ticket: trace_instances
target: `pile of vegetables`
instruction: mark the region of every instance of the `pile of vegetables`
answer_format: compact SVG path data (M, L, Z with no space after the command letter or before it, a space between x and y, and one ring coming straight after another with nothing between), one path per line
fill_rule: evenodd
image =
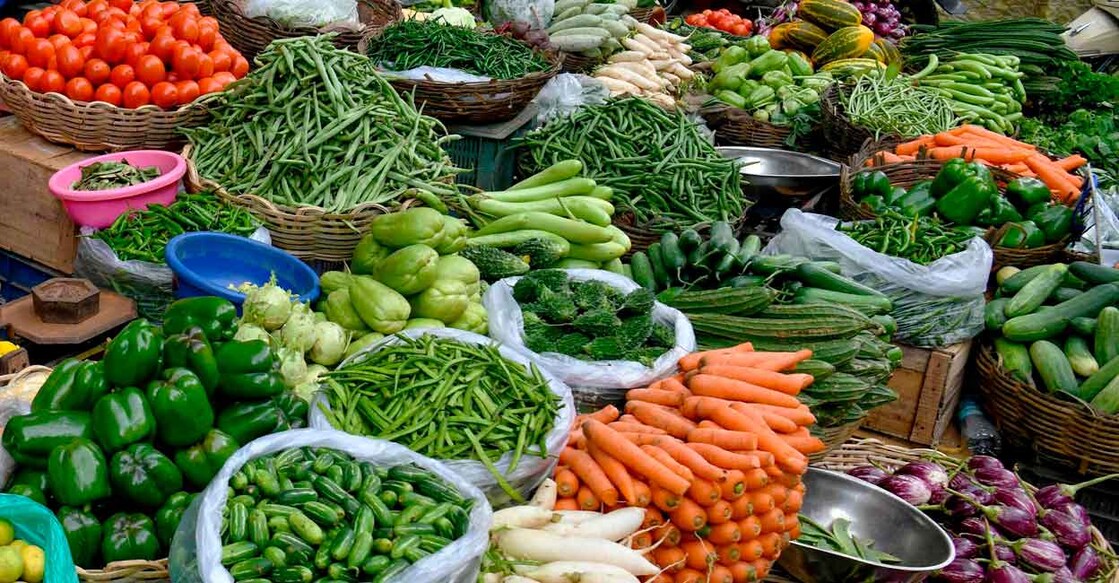
M643 99L627 97L581 108L572 115L555 120L523 137L524 164L529 172L538 172L560 161L575 158L583 162L586 175L600 185L612 188L615 206L631 214L636 224L648 226L682 224L686 225L739 218L744 210L739 163L721 156L685 113L678 110L666 111Z
M589 0L558 0L552 18L547 30L551 44L562 51L596 59L601 59L621 50L623 39L629 35L637 21L628 15L630 9L623 3L604 2L600 3Z
M121 560L155 560L166 556L173 534L194 493L202 490L240 445L277 430L304 426L309 404L286 391L272 351L266 341L235 341L237 310L230 301L215 297L196 297L176 301L165 311L162 330L141 318L130 323L108 344L102 362L65 360L54 369L34 399L29 414L12 417L3 431L2 445L19 466L6 490L49 506L60 520L76 564L90 569Z
M340 580L385 581L397 575L414 563L437 552L466 534L473 502L435 474L414 465L400 465L387 468L355 459L351 455L333 449L304 447L258 457L243 465L229 480L232 493L222 511L221 562L235 580L304 581L320 576Z
M916 87L905 77L892 77L888 75L868 74L862 76L851 86L843 87L838 93L844 114L854 125L874 131L875 135L898 135L907 137L944 132L959 124L948 100L937 91L922 87Z
M929 75L913 75L920 86L932 88L947 100L954 114L961 119L1003 134L1013 134L1016 129L1016 123L1022 119L1022 105L1027 97L1021 79L1025 75L1018 70L1019 58L1012 55L1000 56L994 55L961 53L949 60L940 62L934 54L929 56L929 67L933 68Z
M601 268L621 273L620 257L630 250L631 242L624 232L610 224L615 208L610 202L614 190L579 175L584 167L581 161L574 159L560 161L503 191L477 193L462 203L478 229L470 233L461 254L476 264L483 280L491 282L527 272L531 268Z
M995 298L986 305L985 321L1003 368L1019 380L1049 394L1070 397L1086 404L1102 415L1119 415L1119 269L1083 262L1037 266L1022 270L1011 267L1000 269L995 278L999 285Z
M425 206L377 216L354 251L349 273L335 271L323 273L319 283L326 297L315 308L355 338L346 352L347 357L388 335L410 328L427 328L450 327L485 334L487 327L486 310L481 306L479 270L470 260L458 254L466 245L466 226L460 221Z
M797 50L809 55L817 67L833 66L838 67L879 63L900 64L902 58L892 42L905 33L898 20L892 18L894 13L880 21L877 8L865 13L853 4L840 0L802 0L796 8L796 19L778 24L770 28L767 22L765 33L775 48ZM882 12L890 12L889 7L881 7Z
M251 193L280 205L321 207L329 211L343 212L365 203L391 204L419 191L450 195L454 186L444 182L456 173L441 145L448 139L437 120L419 114L411 102L403 98L377 73L374 64L364 56L334 47L329 36L277 40L255 59L259 65L245 83L240 83L212 107L213 118L208 125L184 130L192 146L191 157L201 176L217 183L234 195Z
M553 429L561 404L559 396L552 392L548 382L535 366L525 366L504 358L495 345L470 344L427 334L412 339L403 335L325 375L323 391L330 409L323 410L330 425L348 433L393 440L420 454L440 460L475 460L483 463L512 500L523 500L494 464L506 454L512 455L505 473L512 474L524 456L547 457L546 437Z
M98 101L133 110L148 105L169 110L194 102L199 96L221 91L232 82L245 76L250 63L222 37L216 18L202 16L194 3L113 1L66 0L25 14L22 24L14 18L0 19L0 70L10 80L23 81L32 92L64 94L77 103Z
M122 158L119 162L97 162L81 167L80 172L80 179L71 185L71 189L79 191L93 191L117 189L140 184L154 179L161 175L158 167L137 167L130 164L126 159Z
M741 37L749 37L753 29L753 22L725 9L715 10L707 9L701 12L690 14L683 20L686 24L696 27L710 28Z
M637 361L648 367L663 354L675 346L675 331L672 326L653 320L655 297L649 290L642 288L626 294L604 282L593 280L583 281L572 279L562 270L547 269L532 271L520 278L513 287L513 298L519 303L523 318L523 334L525 346L536 353L557 353L588 361Z
M404 71L425 66L460 70L469 73L494 79L518 79L531 73L548 71L552 66L542 55L527 45L505 36L454 25L438 19L419 20L407 19L389 26L368 43L367 56L377 66L394 71Z
M16 525L6 519L0 519L0 579L7 582L24 581L28 583L42 583L45 573L45 553L43 548L16 537Z
M1021 120L1020 140L1033 144L1053 155L1063 157L1079 155L1091 162L1093 174L1099 181L1100 187L1105 189L1114 188L1119 177L1119 158L1114 157L1114 152L1119 151L1119 125L1113 111L1109 109L1093 110L1081 109L1073 112L1059 122L1029 118Z
M728 46L711 66L716 73L708 88L717 100L728 105L751 112L756 119L779 125L790 125L799 112L811 113L817 111L821 93L833 82L832 74L822 72L814 74L812 66L801 54L772 49L764 37L756 36L739 46Z
M747 344L727 349L690 354L679 361L684 373L626 393L625 415L612 406L578 418L555 474L559 498L555 509L563 511L613 509L623 506L645 508L642 531L629 542L678 582L763 580L790 540L797 537L800 529L797 517L805 491L800 479L807 468L808 454L823 450L824 444L808 433L816 419L796 397L813 382L812 375L787 372L808 356L808 352L760 352Z
M905 215L893 210L886 210L877 215L874 220L840 223L837 228L865 247L886 255L903 258L921 265L927 265L945 256L964 251L972 239L985 233L982 229L945 225L936 218L912 214Z
M185 232L208 231L222 232L247 237L253 234L261 224L241 207L225 204L210 193L188 194L182 192L170 206L150 205L144 210L134 209L122 214L108 228L95 232L92 236L104 241L122 261L137 260L161 264L165 262L165 248L170 239Z
M910 462L891 472L873 464L851 469L848 473L894 494L930 515L952 536L956 559L929 579L938 583L980 583L984 581L1016 582L1035 581L1093 581L1103 574L1103 555L1093 546L1090 519L1086 510L1072 499L1077 491L1098 481L1073 486L1056 484L1037 490L993 457L975 456L963 462L938 456L933 459Z
M686 37L691 48L687 54L697 62L707 62L715 60L724 48L731 46L743 46L748 39L707 27L695 26L686 23L683 18L674 17L662 26L665 31Z
M644 23L637 23L635 35L622 41L627 50L610 56L606 65L595 70L594 77L604 84L615 97L623 95L643 96L666 108L674 108L676 104L675 98L684 84L693 79L695 75L688 67L693 61L687 54L692 47L685 43L686 38L653 27Z

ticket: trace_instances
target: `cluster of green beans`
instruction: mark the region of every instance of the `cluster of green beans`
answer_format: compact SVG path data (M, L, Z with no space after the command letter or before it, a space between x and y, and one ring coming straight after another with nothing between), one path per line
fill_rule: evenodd
M838 228L864 246L887 255L904 258L922 265L926 265L948 255L964 251L971 239L978 235L974 228L945 225L935 218L918 216L908 217L896 212L888 212L877 216L873 221L868 220L849 223L841 223Z
M259 66L233 87L213 109L213 120L207 125L185 131L194 148L192 158L202 176L218 183L232 194L252 193L277 204L320 207L332 212L344 212L364 203L390 203L420 191L444 195L455 195L451 179L456 172L441 144L456 137L439 135L444 131L438 120L421 115L409 100L402 99L378 73L369 58L333 46L328 36L276 40L256 60Z
M93 236L107 243L121 261L138 260L163 264L166 245L170 239L185 232L216 231L247 237L253 233L261 224L241 207L224 204L211 193L195 194L181 194L170 206L152 205L143 210L133 210L118 217L110 227L96 232Z
M434 20L421 21L406 19L387 28L375 39L370 42L367 53L374 63L398 71L404 71L423 66L457 69L470 73L498 79L517 79L534 72L547 71L552 65L527 45L505 36L483 32Z
M879 75L863 75L854 86L839 92L846 116L856 125L879 133L896 134L905 137L940 133L957 125L958 121L947 100L934 90L914 86L903 78L887 79Z
M615 204L633 214L638 224L659 228L684 227L721 220L736 221L744 211L739 164L720 155L692 121L681 111L668 112L641 98L630 97L584 107L569 116L555 120L525 137L527 172L538 172L562 160L579 159L584 163L586 176L613 190Z
M508 472L512 473L523 455L547 456L546 436L553 430L561 399L551 391L548 382L534 365L527 368L504 358L495 346L470 344L426 335L415 339L400 337L399 342L385 346L325 376L325 391L330 407L326 414L332 427L354 434L395 441L418 453L440 460L475 459L488 467L504 490L515 499L521 498L504 479L493 463L504 455L513 452Z

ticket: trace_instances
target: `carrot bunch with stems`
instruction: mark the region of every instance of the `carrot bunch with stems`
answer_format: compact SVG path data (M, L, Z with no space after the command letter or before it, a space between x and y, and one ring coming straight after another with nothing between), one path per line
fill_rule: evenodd
M645 583L738 583L762 580L790 540L799 535L798 514L805 490L801 478L807 467L808 455L822 450L824 445L807 430L816 420L809 409L797 401L797 395L814 381L810 375L789 372L812 352L758 352L748 343L732 348L693 353L680 360L680 374L628 392L624 411L612 406L577 418L555 474L558 510L609 510L627 505L645 508L642 534L632 537L631 544L664 570Z

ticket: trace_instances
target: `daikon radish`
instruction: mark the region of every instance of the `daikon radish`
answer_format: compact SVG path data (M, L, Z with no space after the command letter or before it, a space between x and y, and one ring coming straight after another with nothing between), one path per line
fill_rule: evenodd
M595 78L601 82L614 95L627 93L635 95L641 94L642 89L630 83L602 74L596 74Z
M635 85L641 89L652 91L658 90L661 86L658 82L654 81L635 71L629 67L625 67L626 63L621 63L605 67L599 71L600 75L604 75L610 77Z
M524 574L543 583L570 583L574 581L583 582L614 583L639 583L638 578L624 569L608 564L588 562L568 561L557 561L537 567L529 567L524 569Z
M679 86L681 82L680 78L673 74L668 72L661 72L660 75L665 79L673 86Z
M483 577L483 583L502 583L502 575L495 573L486 573Z
M658 52L658 48L647 46L637 41L635 36L634 38L626 38L621 41L624 47L633 51L639 52L646 55L650 55Z
M532 506L516 506L494 512L492 521L491 530L513 527L522 528L540 528L552 522L555 516L551 510Z
M510 575L502 579L502 583L541 583L538 579L526 577L518 575Z
M584 538L599 538L617 542L631 535L639 529L645 517L645 510L641 508L622 508L575 524L561 522L545 525L544 530L555 533Z
M608 62L612 63L623 62L638 62L646 60L646 55L639 51L627 50L613 55L610 57Z
M602 563L622 568L634 575L644 576L658 574L658 567L633 550L614 542L595 539L569 537L543 531L513 528L495 532L494 540L498 547L511 558L516 559L546 562L561 561L582 561Z
M593 511L573 510L558 511L555 514L559 515L559 522L569 524L578 524L604 515L602 513Z
M557 498L557 483L553 480L548 478L539 486L532 499L530 500L529 505L544 509L550 511L554 508Z
M659 29L643 22L639 22L636 26L636 30L640 33L654 39L662 39L671 43L679 43L684 41L685 37L679 36L664 30Z
M669 69L669 72L680 79L689 80L693 78L695 74L694 72L677 62L673 67Z

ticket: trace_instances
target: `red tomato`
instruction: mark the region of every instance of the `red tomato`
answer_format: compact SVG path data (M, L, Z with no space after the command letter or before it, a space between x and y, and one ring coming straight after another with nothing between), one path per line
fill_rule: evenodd
M80 21L82 25L82 32L85 34L96 34L98 28L97 24L94 20L87 18L82 17Z
M130 16L125 20L125 30L128 32L134 33L142 38L143 31L142 30L142 25L140 21L134 17Z
M192 43L197 42L200 32L198 22L195 18L189 18L182 19L177 23L172 23L173 30L176 38L182 40ZM180 12L175 15L178 16Z
M29 67L28 59L22 55L16 54L9 54L3 63L2 71L9 79L18 80L23 78Z
M152 39L165 24L160 18L144 18L141 22L141 27L145 38Z
M63 9L54 14L53 29L56 33L63 34L72 38L83 32L83 25L79 16L71 10Z
M199 22L199 33L196 43L200 49L207 52L213 49L214 43L218 37L218 25L204 22Z
M232 74L228 72L223 72L221 73L216 73L212 78L223 88L238 79Z
M233 59L233 63L230 70L235 78L239 79L245 77L249 69L249 63L244 57L239 54Z
M167 72L163 63L157 56L151 55L145 55L140 57L135 67L137 80L141 81L147 86L151 87L165 80Z
M110 80L112 70L106 62L100 59L91 59L85 62L83 70L84 75L94 86L100 86L106 83Z
M93 56L94 48L92 45L88 45L79 47L79 51L81 52L83 59L88 60Z
M64 0L60 5L62 8L73 11L80 17L86 16L87 10L87 5L81 0Z
M154 85L151 90L151 99L154 104L163 109L173 109L178 103L178 90L174 84L167 82L161 82Z
M26 52L28 62L33 66L48 68L48 64L51 58L55 56L56 50L49 40L42 38L38 38L33 41Z
M202 18L200 11L197 4L193 3L185 3L180 5L180 11L185 12L196 19Z
M68 36L61 34L55 34L46 39L55 47L56 51L63 46L71 44L72 40Z
M733 26L731 30L732 34L740 36L749 36L750 32L750 27L744 23L740 23Z
M107 0L93 0L87 5L86 16L96 22L98 21L98 16L108 8Z
M36 38L30 30L22 26L16 29L13 29L10 40L10 48L12 52L20 54L25 54L35 42Z
M139 60L147 54L149 44L145 42L128 43L125 53L124 62L138 69Z
M207 53L199 51L198 54L199 64L198 71L194 77L198 78L213 76L215 72L215 67L213 61Z
M75 46L82 47L94 47L96 40L96 33L83 33L77 37L72 41Z
M181 78L188 79L196 78L198 72L200 67L200 52L188 46L180 46L175 51L173 58L173 69Z
M36 67L29 67L26 71L23 77L23 81L31 91L36 92L41 91L42 83L43 78L46 72L44 69Z
M127 85L135 80L135 73L133 68L128 65L118 65L111 69L110 79L112 84L123 90Z
M178 81L175 85L178 92L178 101L182 104L189 104L199 97L200 93L200 88L197 82L190 80L186 80L182 81Z
M95 90L94 100L108 103L115 106L121 105L122 99L122 92L119 88L112 84L105 84L98 87L96 91Z
M58 69L68 80L82 75L84 70L85 60L82 56L79 48L73 45L69 44L57 50L56 54L58 62Z
M685 23L694 26L698 20L698 15L696 14L691 14L686 17L685 18Z
M94 94L94 89L89 80L81 77L77 77L68 81L65 88L66 95L73 100L85 102L93 100Z
M40 92L46 93L50 92L61 93L65 91L66 81L59 71L50 70L46 70L42 78L40 85Z
M0 49L11 49L11 39L14 32L22 28L19 22L13 18L6 18L0 21Z
M134 4L132 0L109 0L109 5L112 7L122 11L127 11L131 9Z
M96 54L101 58L111 64L119 63L123 62L127 48L125 37L123 32L110 27L105 27L98 30L96 41Z
M233 59L225 52L215 50L207 54L212 61L215 72L229 71L232 66Z
M166 75L166 82L176 83L180 81L180 79L178 75L172 71Z
M212 78L203 78L198 81L199 90L201 95L219 92L222 90L222 85Z
M158 34L157 33L150 43L148 48L148 52L160 58L164 63L168 64L172 62L176 41L170 31L169 27L163 26Z
M169 18L180 11L181 6L176 2L166 2L158 4L156 5L160 7L164 20Z
M32 31L33 35L39 38L45 38L49 36L51 31L51 22L45 17L41 15L38 15L34 17L29 17L25 19L25 27Z
M149 89L142 83L138 81L133 81L124 88L123 93L122 100L124 107L134 109L146 105L150 102L151 95Z

